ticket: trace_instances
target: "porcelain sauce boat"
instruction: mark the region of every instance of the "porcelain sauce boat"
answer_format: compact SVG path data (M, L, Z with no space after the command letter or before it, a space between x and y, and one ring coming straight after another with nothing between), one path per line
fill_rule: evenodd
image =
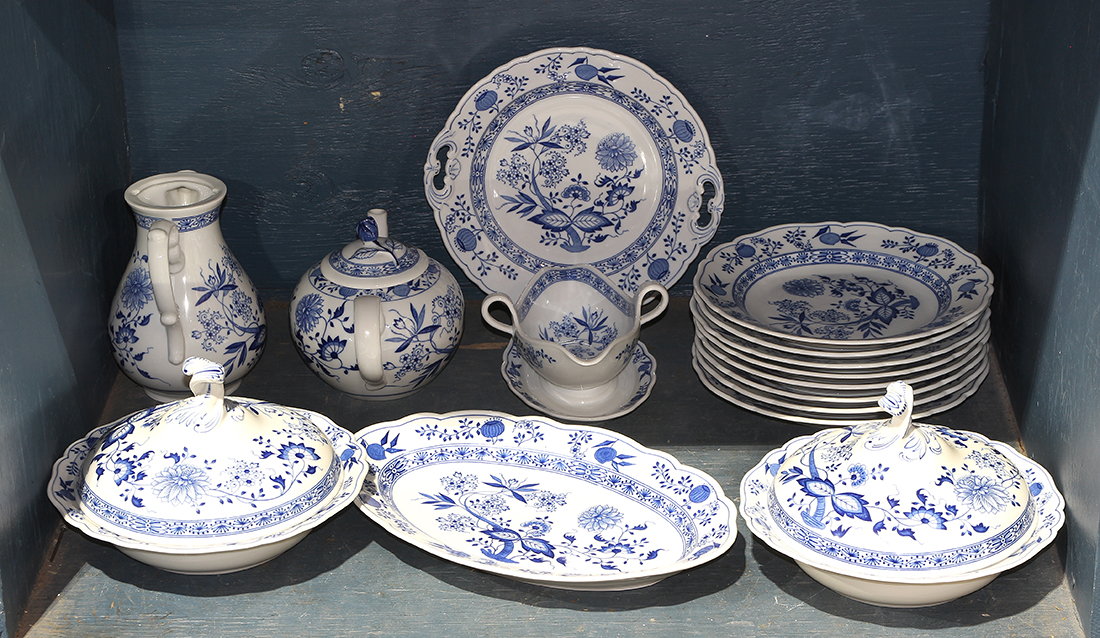
M516 302L503 293L489 295L482 303L482 316L489 325L511 335L524 361L546 381L559 387L582 390L602 386L614 379L626 366L637 343L641 326L657 317L667 307L668 295L664 286L656 281L643 284L632 297L623 292L600 272L586 265L546 267L534 277ZM513 322L510 326L491 316L490 307L498 302L508 307ZM642 305L650 294L658 298L656 305L643 313Z

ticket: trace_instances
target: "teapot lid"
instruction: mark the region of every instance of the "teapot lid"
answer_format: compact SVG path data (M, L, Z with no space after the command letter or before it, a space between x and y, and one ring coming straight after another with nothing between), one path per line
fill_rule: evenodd
M381 209L370 209L367 217L358 223L356 230L358 239L331 253L323 259L320 265L323 277L344 288L371 289L384 288L408 282L423 273L428 267L428 258L419 250L387 237L388 232L387 213Z
M838 572L868 574L888 572L925 573L937 576L979 569L1002 560L1031 535L1037 511L1028 482L1014 462L979 434L912 422L913 388L900 381L891 384L879 405L892 415L892 419L823 431L788 449L776 465L769 465L767 505L771 520L790 544L792 556L802 555L836 564Z
M190 375L193 397L152 407L122 420L91 446L84 465L79 498L84 514L123 534L161 546L195 546L245 541L251 537L269 535L291 527L325 506L334 496L341 481L341 460L330 439L307 412L256 400L224 396L222 367L194 356L184 363L183 374Z

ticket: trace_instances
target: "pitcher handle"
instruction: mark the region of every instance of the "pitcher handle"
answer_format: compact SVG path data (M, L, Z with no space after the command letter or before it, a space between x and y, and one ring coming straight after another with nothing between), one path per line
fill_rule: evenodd
M353 317L355 336L355 355L360 375L369 386L378 387L384 384L383 366L381 348L382 332L385 328L380 297L374 295L360 295L353 301Z
M647 323L661 314L667 306L668 302L668 293L666 287L657 282L649 282L640 287L635 297L636 311L640 318L639 326ZM661 298L657 306L642 314L642 307L646 297L651 293L655 293Z
M494 293L486 297L483 301L481 307L481 313L484 320L492 327L510 335L514 333L515 327L518 322L517 316L511 300L507 295L500 293ZM490 306L498 302L503 303L508 308L513 324L511 325L505 324L492 317L489 311Z
M179 272L183 266L183 254L179 246L179 230L175 224L167 220L159 220L153 223L148 233L148 246L150 274L154 298L162 324L165 328L167 337L168 359L171 364L178 365L185 361L185 347L184 334L171 282L171 274Z

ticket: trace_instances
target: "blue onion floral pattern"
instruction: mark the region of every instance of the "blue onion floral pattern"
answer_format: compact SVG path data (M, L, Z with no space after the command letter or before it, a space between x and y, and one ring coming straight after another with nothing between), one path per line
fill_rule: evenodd
M849 278L817 275L786 281L781 288L792 297L767 302L776 307L777 314L770 317L772 326L788 333L829 339L844 340L857 333L864 339L879 338L895 319L912 320L916 316L914 312L920 305L920 299L888 281L882 282L856 275ZM830 301L824 308L816 307L806 300L826 295Z
M426 269L408 282L382 288L345 288L328 281L317 265L300 281L291 306L291 324L294 343L312 370L335 387L353 394L365 396L374 393L361 378L354 351L355 319L353 315L354 300L361 295L374 295L382 302L385 326L382 333L383 369L387 385L376 393L397 397L417 390L436 376L455 354L463 329L464 301L457 283L436 261L430 260Z
M567 313L560 321L550 321L547 326L539 326L539 339L557 343L580 359L590 359L596 357L609 345L619 337L619 332L615 322L609 322L607 314L598 308L583 307L581 316L576 316L572 313ZM524 345L520 339L516 345Z
M540 125L537 120L519 131L509 131L505 139L514 144L510 157L501 160L496 178L517 192L502 195L502 209L538 225L544 231L540 243L574 253L586 251L594 243L600 243L623 232L623 223L642 201L634 197L634 183L643 173L642 168L634 168L638 155L634 142L624 133L611 133L599 141L594 152L594 158L603 171L587 179L579 172L573 172L568 166L568 157L584 155L588 148L586 141L590 135L583 120L573 124L554 125L549 117ZM559 191L558 186L567 178L569 182Z
M565 426L540 419L470 412L450 415L417 415L401 423L381 424L360 433L360 443L370 450L371 469L359 500L365 512L393 532L417 539L422 547L463 563L509 575L529 574L592 575L614 579L638 570L653 570L682 560L688 563L706 560L732 541L731 510L711 480L602 429ZM399 483L409 500L392 501Z
M445 128L433 142L425 169L425 190L450 251L459 265L487 292L519 293L526 276L550 265L577 261L568 253L586 253L587 260L630 293L649 280L673 284L716 230L718 224L698 225L702 207L716 222L722 213L724 194L703 124L681 95L651 70L633 60L599 51L578 48L549 50L514 60L480 81L454 110Z
M693 287L708 307L731 320L783 336L830 340L901 339L909 336L945 330L985 310L992 292L992 273L974 256L943 239L920 235L908 230L865 222L848 224L778 225L716 247L699 266Z
M282 420L280 424L248 443L240 442L215 459L181 444L167 448L153 447L153 432L159 427L188 430L201 436L218 426L198 417L209 412L210 404L199 397L185 401L160 405L135 414L103 430L101 438L91 437L79 453L81 458L88 454L88 481L56 496L73 502L79 500L81 508L102 520L134 533L178 539L216 537L260 530L281 524L322 504L336 489L342 470L349 471L363 452L336 429L331 432L322 431L307 414L264 402L237 398L222 424L230 428L238 426L244 410ZM64 471L71 477L80 477L85 472L83 463L75 463ZM69 478L62 487L75 485L76 478ZM335 447L335 456L328 457L330 447Z

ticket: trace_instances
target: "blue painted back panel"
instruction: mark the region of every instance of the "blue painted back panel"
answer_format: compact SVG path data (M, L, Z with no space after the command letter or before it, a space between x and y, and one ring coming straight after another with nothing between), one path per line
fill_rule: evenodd
M986 150L982 255L995 273L998 289L993 308L995 344L1006 382L1028 452L1050 469L1068 501L1067 574L1082 623L1095 636L1100 630L1100 614L1096 613L1097 538L1100 533L1100 481L1096 480L1100 445L1100 406L1095 389L1100 381L1100 338L1097 296L1100 292L1100 200L1100 143L1096 123L1100 86L1100 36L1092 26L1100 20L1100 7L1088 0L1069 0L1039 4L1024 2L994 3L993 38L996 54L992 58Z
M983 89L981 63L988 21L986 3L912 0L855 5L841 1L774 3L716 0L688 3L620 1L546 3L536 0L457 3L443 1L344 3L278 0L264 3L176 2L169 0L120 0L116 3L134 176L189 168L213 174L228 182L229 192L223 223L226 238L257 286L283 296L321 255L353 238L354 226L370 206L389 208L391 234L439 259L458 276L468 297L481 294L446 253L423 190L423 169L431 142L469 86L511 59L550 46L592 46L631 56L652 67L685 95L707 126L726 187L726 213L713 245L774 224L803 220L870 220L943 235L969 249L977 248L977 189ZM688 295L691 268L676 292Z
M47 0L29 3L0 3L0 176L0 369L0 540L0 635L11 636L59 518L44 496L51 465L70 441L97 422L115 373L105 334L107 304L132 243L133 231L120 195L128 180L122 86L111 4L108 0L73 3Z

